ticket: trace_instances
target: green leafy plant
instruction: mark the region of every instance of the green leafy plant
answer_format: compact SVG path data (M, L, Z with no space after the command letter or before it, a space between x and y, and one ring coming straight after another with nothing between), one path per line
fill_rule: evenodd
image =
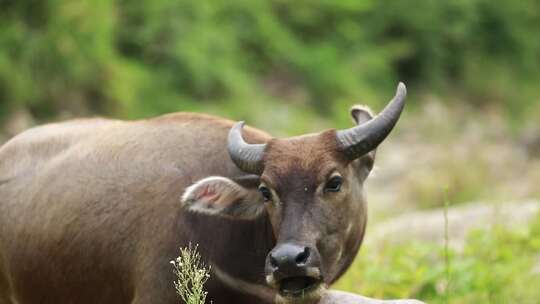
M522 114L534 115L539 90L537 84L540 77L540 40L530 38L540 36L539 2L534 0L510 1L497 0L441 1L424 0L292 1L277 0L261 1L234 0L211 2L190 0L76 1L11 1L0 1L0 122L20 107L28 109L40 120L54 118L60 111L79 116L94 113L131 117L147 116L179 110L207 110L247 117L268 100L276 104L303 105L344 124L335 112L359 100L372 105L387 98L398 79L406 81L413 91L437 92L449 101L456 96L476 105L497 104L504 106L517 122ZM413 104L422 99L410 98L409 103ZM274 119L263 116L261 121Z

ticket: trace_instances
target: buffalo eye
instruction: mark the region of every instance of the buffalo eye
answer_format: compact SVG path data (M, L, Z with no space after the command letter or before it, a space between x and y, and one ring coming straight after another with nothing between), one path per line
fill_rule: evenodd
M336 192L340 191L342 184L342 177L340 176L333 176L326 183L324 191L327 192Z
M272 198L272 194L270 190L266 187L264 186L260 186L258 189L262 196L263 196L263 200L266 202L270 201Z

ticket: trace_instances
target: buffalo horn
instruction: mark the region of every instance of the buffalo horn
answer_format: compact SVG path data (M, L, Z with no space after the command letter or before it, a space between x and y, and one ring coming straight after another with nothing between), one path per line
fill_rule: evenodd
M389 134L397 122L404 107L406 95L406 87L401 81L397 87L395 96L379 115L365 123L345 130L340 130L336 132L338 143L341 149L349 159L356 159L375 149Z
M263 159L264 152L266 145L264 144L249 144L245 142L242 136L242 129L244 125L243 121L237 123L229 130L228 141L228 150L230 157L237 167L244 171L244 172L256 174L261 174L264 168Z

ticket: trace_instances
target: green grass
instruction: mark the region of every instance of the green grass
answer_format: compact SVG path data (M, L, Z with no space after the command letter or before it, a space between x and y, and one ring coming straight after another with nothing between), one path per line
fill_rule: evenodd
M445 248L445 246L418 242L413 242L402 245L386 244L375 250L371 248L363 248L357 259L348 272L334 287L340 289L378 298L417 298L432 304L443 303L459 304L464 303L540 303L540 275L531 269L540 262L540 216L530 226L511 230L496 226L470 232L462 252Z
M445 299L445 304L448 304L449 300L450 274L450 270L451 266L450 262L449 239L449 229L448 224L449 226L448 215L448 210L450 203L448 192L449 190L447 186L444 190L444 230L444 247L445 269L445 280L446 278L445 287L445 295L444 293Z

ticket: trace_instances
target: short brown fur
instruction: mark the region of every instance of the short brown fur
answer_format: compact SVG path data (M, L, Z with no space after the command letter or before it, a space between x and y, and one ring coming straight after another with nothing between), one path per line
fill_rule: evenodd
M34 128L17 136L0 148L0 304L61 303L137 303L173 304L179 301L174 292L172 270L168 262L178 254L178 247L196 242L206 262L237 279L264 288L271 297L274 291L265 287L264 266L269 251L281 240L294 239L317 246L323 255L325 280L329 284L337 279L350 264L362 241L366 220L366 209L362 184L368 172L373 161L372 153L350 163L338 150L334 130L286 139L273 139L263 131L251 128L244 129L243 137L250 143L268 143L262 180L270 185L288 207L274 210L269 205L261 216L252 220L236 220L188 212L181 207L180 200L184 189L195 182L209 176L221 176L240 181L246 174L238 169L228 157L226 137L234 122L208 115L185 113L175 113L147 120L125 121L98 119L77 120ZM232 288L213 274L207 286L210 299L220 303L270 303L268 296L263 299ZM320 187L334 169L347 178L347 192L333 198L319 193ZM296 221L304 226L282 225L292 217L300 218L307 214L306 221Z

